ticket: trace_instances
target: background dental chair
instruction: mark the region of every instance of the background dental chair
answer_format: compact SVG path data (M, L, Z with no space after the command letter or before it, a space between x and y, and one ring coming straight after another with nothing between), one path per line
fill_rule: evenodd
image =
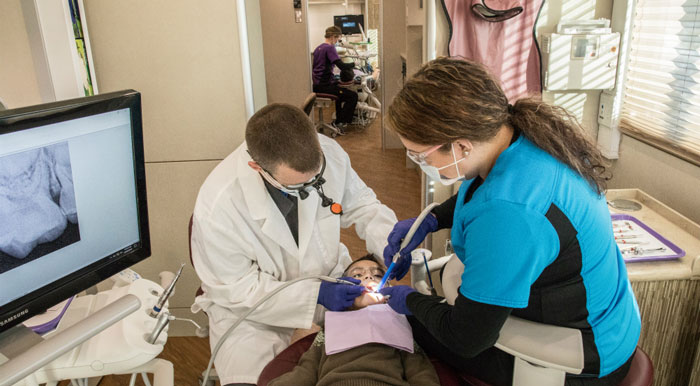
M583 370L583 359L582 338L579 330L537 323L510 316L501 330L496 347L515 356L513 386L564 386L566 372L577 374ZM258 386L266 386L269 381L293 369L300 357L310 346L314 338L315 334L297 341L279 354L265 367L258 380ZM443 291L448 302L454 305L464 265L454 255L429 261L429 271L441 270L444 265L442 280ZM651 386L653 382L653 364L647 355L639 346L635 352L630 370L620 386ZM431 359L443 386L459 385L465 383L476 386L490 386L468 374L463 374L436 359ZM412 266L412 286L421 292L429 294L426 272L422 258L416 258Z
M335 127L325 122L323 116L323 109L335 106L335 102L338 98L334 95L330 94L316 93L310 93L305 100L301 107L301 108L311 119L314 123L314 127L316 131L334 138L340 134L339 130ZM313 113L314 109L318 109L319 113L317 122Z

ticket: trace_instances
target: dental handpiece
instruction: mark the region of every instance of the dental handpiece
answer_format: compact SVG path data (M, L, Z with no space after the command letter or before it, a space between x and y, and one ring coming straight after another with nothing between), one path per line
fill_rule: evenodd
M331 283L344 284L356 286L361 285L350 281L339 278L333 278L329 276L320 276L319 278L324 281L331 282Z
M168 299L171 295L174 289L176 283L180 277L185 264L183 262L180 268L171 282L167 288L163 292L158 300L149 313L150 316L156 318L161 311Z
M169 322L169 315L166 311L158 315L158 318L154 329L147 340L147 343L151 344L155 344L158 337L162 331Z

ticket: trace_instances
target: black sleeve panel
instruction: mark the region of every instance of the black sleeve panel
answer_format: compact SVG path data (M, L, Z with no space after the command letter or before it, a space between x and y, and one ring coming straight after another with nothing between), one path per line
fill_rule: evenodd
M417 292L408 295L406 300L408 308L419 322L424 325L438 341L455 352L460 354L467 358L471 358L494 345L498 338L500 330L511 312L512 308L490 305L473 301L465 297L460 292L453 307L445 303L441 303L442 297L424 295Z
M438 221L438 229L442 229L451 228L453 223L453 218L458 196L457 193L450 198L439 205L433 208L431 211L436 217Z
M339 59L332 63L341 70L346 69L352 69L355 67L355 63L354 62L348 63L343 62L343 61Z

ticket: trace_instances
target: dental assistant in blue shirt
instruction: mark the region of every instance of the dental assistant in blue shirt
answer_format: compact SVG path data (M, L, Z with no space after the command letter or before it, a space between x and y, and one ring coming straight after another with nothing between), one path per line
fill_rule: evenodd
M458 194L435 208L422 224L409 245L403 251L394 271L396 280L404 276L410 263L410 252L431 232L451 227L451 240L456 254L465 267L455 305L441 303L442 298L420 294L407 285L382 288L382 294L390 294L389 304L396 311L408 315L417 341L425 350L452 365L494 385L512 385L513 357L493 347L506 318L511 315L538 322L580 329L583 338L584 360L583 374L566 376L566 385L617 385L628 372L641 330L640 315L621 254L615 243L610 216L604 196L607 175L603 157L574 118L563 109L532 98L519 99L511 106L498 83L483 66L459 59L439 58L424 65L403 87L388 109L388 122L406 147L408 156L431 177L446 184L464 179ZM397 222L383 256L388 266L414 219Z

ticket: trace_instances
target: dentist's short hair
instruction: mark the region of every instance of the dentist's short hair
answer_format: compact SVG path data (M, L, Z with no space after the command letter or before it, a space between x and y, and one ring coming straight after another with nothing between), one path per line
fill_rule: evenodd
M279 165L284 164L298 172L305 173L318 171L321 165L322 153L318 137L311 120L301 109L292 105L280 103L273 103L264 107L254 114L247 123L245 137L248 151L252 159L265 169L273 173Z

